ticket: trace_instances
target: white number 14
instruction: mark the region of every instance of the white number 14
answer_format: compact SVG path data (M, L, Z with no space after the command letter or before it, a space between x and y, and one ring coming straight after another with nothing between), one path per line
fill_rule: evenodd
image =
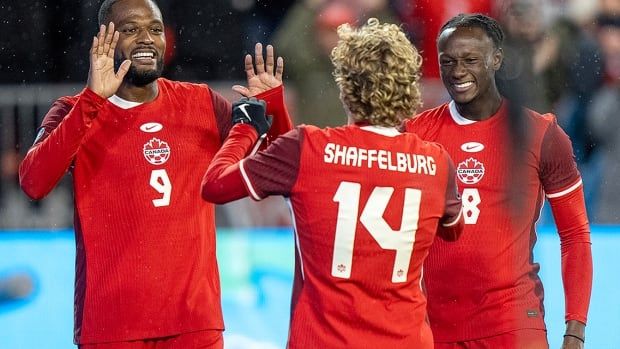
M359 220L370 233L382 249L395 250L396 254L392 272L392 283L406 282L418 224L421 199L421 191L417 189L405 189L403 212L400 230L394 231L385 220L383 216L394 190L392 187L375 187L372 192L363 210ZM354 243L357 225L361 187L360 183L342 181L332 200L339 203L332 267L332 276L340 278L350 278L352 266Z

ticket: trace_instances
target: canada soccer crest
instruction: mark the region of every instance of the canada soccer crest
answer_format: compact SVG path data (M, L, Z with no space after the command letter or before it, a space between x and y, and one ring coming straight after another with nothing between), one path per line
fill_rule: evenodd
M167 143L156 138L153 138L145 144L144 143L143 152L144 156L148 162L154 165L161 165L165 163L169 159L170 155L170 148Z
M458 177L460 181L466 184L473 184L477 183L481 180L484 175L485 171L484 165L476 159L470 157L466 160L458 164L456 172Z

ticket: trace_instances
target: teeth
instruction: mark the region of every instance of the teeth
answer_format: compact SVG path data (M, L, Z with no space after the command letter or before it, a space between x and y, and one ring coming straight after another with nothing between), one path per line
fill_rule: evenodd
M464 82L466 83L455 84L453 85L457 88L466 88L474 84L472 83L474 82Z
M132 55L132 58L153 58L154 56L155 55L151 52L139 52Z

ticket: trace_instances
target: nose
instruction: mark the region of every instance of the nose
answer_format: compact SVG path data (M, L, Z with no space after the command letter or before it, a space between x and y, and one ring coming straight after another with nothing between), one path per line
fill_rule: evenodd
M464 76L467 74L467 70L466 69L463 61L459 60L457 60L457 61L452 72L452 76L455 78L459 78Z
M144 29L140 29L137 41L138 43L147 44L152 44L154 41L152 35L149 31L148 28L142 28Z

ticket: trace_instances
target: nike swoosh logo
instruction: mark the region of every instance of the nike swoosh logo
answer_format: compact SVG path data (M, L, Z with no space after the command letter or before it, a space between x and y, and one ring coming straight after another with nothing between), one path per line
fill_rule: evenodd
M483 144L476 142L468 142L461 145L461 150L463 151L472 153L473 152L479 152L483 150L485 148Z
M246 109L247 106L249 106L249 104L245 103L241 105L239 105L239 107L244 114L250 122L252 119L249 115Z
M163 129L163 125L159 123L155 122L148 122L146 123L145 123L140 126L140 130L147 133L154 133L159 131Z

